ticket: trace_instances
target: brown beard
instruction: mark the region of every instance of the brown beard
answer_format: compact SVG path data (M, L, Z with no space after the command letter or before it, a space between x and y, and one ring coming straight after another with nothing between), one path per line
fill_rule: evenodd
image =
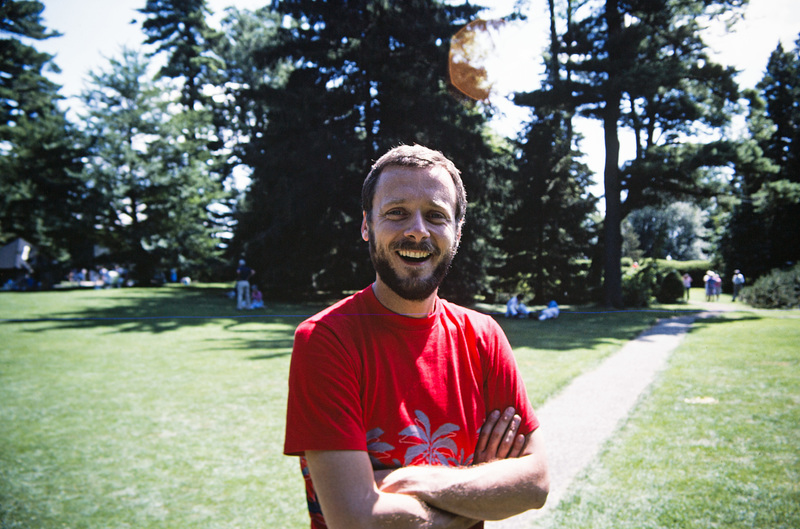
M417 277L401 278L392 267L387 256L377 250L374 233L370 225L369 229L369 245L370 257L377 274L380 278L395 294L408 301L423 301L433 294L438 288L446 276L456 252L457 247L452 248L428 277ZM416 250L430 252L433 258L438 256L442 253L429 242L418 244L408 241L401 241L390 246L388 251L407 250Z

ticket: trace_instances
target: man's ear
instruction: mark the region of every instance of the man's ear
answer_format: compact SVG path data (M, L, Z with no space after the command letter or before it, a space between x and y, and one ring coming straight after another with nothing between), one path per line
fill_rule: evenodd
M460 244L460 240L462 235L463 230L464 220L461 220L458 224L456 232L456 246L457 248Z
M367 215L366 211L362 211L362 218L361 231L362 239L365 241L369 241L369 233L367 221Z

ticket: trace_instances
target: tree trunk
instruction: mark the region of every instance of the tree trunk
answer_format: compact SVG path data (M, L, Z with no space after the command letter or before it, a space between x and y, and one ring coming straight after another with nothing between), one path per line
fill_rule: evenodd
M606 207L604 227L605 240L604 259L604 304L609 307L622 308L621 247L622 243L621 230L621 195L619 161L620 144L618 134L618 124L620 117L621 92L615 80L620 60L619 53L619 39L622 29L622 19L619 12L616 0L606 0L606 14L608 29L609 81L606 87L605 104L603 115L604 136L606 156L604 170L604 188Z

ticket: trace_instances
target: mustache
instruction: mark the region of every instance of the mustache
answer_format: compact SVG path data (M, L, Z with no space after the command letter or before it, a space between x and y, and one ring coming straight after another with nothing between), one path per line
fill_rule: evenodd
M409 240L402 240L391 243L389 246L389 250L394 251L418 251L431 253L433 255L438 257L442 252L429 241L428 240L417 243Z

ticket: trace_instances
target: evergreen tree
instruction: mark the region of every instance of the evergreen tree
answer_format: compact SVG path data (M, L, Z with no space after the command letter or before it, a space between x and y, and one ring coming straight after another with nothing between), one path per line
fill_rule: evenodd
M518 171L512 179L510 196L516 198L507 205L511 213L503 225L503 248L508 256L501 275L512 282L525 277L536 299L543 304L554 297L561 301L585 301L588 288L576 259L586 257L593 233L589 226L589 216L595 208L597 200L586 191L593 182L588 168L577 159L582 155L577 148L579 137L573 133L572 113L563 107L543 105L534 109L532 121L527 125L518 156ZM558 65L550 60L546 63L547 78L544 84L550 87L558 82ZM555 5L550 1L551 33L555 38ZM557 39L552 38L549 58L557 57ZM519 290L513 285L508 285L504 290Z
M144 8L138 11L149 16L141 25L147 38L145 44L156 44L154 55L163 53L167 54L167 61L160 71L160 76L182 79L181 102L189 111L195 109L195 104L204 102L207 98L203 92L203 86L207 83L214 82L216 72L223 64L213 53L215 41L221 38L221 34L208 26L207 18L211 13L205 0L147 0Z
M713 156L719 145L693 144L686 142L699 127L717 128L725 124L738 94L733 69L724 69L710 60L699 32L699 20L722 16L728 10L745 4L747 0L608 0L595 4L582 4L579 12L575 2L567 0L566 30L552 47L560 57L569 57L566 61L558 62L559 74L552 85L534 93L517 96L518 103L535 106L558 103L567 105L603 123L606 159L604 170L606 213L604 224L604 300L607 305L622 306L620 261L621 251L621 222L627 211L658 201L666 194L688 196L702 191L706 167L727 163L721 156ZM619 131L623 126L634 132L636 155L634 161L622 168L619 161L620 143ZM586 14L577 20L575 12Z
M750 114L748 118L749 142L742 145L742 158L750 161L737 167L734 184L740 201L733 210L722 237L720 252L728 269L739 268L746 271L750 277L757 278L774 269L797 263L800 257L795 235L800 229L800 80L800 38L792 51L785 51L780 43L770 56L765 75L757 86L758 94L750 94Z
M120 59L112 59L108 70L91 74L91 87L83 96L88 113L85 118L89 154L83 175L88 184L96 192L99 202L96 222L99 227L98 239L111 253L109 258L134 267L133 274L141 285L149 285L156 274L170 268L178 268L184 273L202 276L217 250L219 241L215 237L220 228L215 221L215 205L223 195L220 184L210 177L204 161L208 158L205 143L196 139L194 132L209 129L211 124L196 121L202 114L190 112L171 115L168 111L175 102L170 99L170 88L155 84L147 75L147 64L138 52L124 50Z
M513 282L525 278L539 304L555 298L561 302L586 300L587 286L576 260L587 256L593 233L589 226L589 216L595 208L597 200L586 191L592 182L588 168L578 161L579 153L574 150L571 129L563 112L553 111L545 116L540 108L528 128L518 162L519 169L511 181L512 189L510 196L516 197L507 204L511 213L503 225L503 248L508 256L501 275ZM512 284L504 290L517 290Z
M3 36L0 40L0 180L0 245L19 236L38 246L48 265L54 260L61 263L78 256L84 248L86 216L80 214L84 205L85 191L79 178L81 152L77 149L78 135L58 107L58 86L45 77L46 70L58 71L50 55L38 51L24 39L41 40L59 36L42 26L41 15L44 7L40 2L7 0L0 3L0 26Z
M374 277L358 227L361 221L360 186L372 162L394 145L419 143L443 151L461 170L472 202L456 266L443 287L443 295L465 299L479 291L493 254L489 246L499 186L496 182L509 162L484 134L486 118L477 110L467 108L449 94L446 79L449 37L477 11L475 7L446 5L428 0L398 2L363 0L356 2L318 2L298 0L275 3L277 15L284 21L271 45L255 52L266 71L275 72L283 65L292 66L277 86L264 87L262 101L267 111L265 128L253 133L244 159L253 169L253 181L238 219L236 239L252 262L269 263L264 275L268 288L288 293L322 290L351 290L364 285Z

